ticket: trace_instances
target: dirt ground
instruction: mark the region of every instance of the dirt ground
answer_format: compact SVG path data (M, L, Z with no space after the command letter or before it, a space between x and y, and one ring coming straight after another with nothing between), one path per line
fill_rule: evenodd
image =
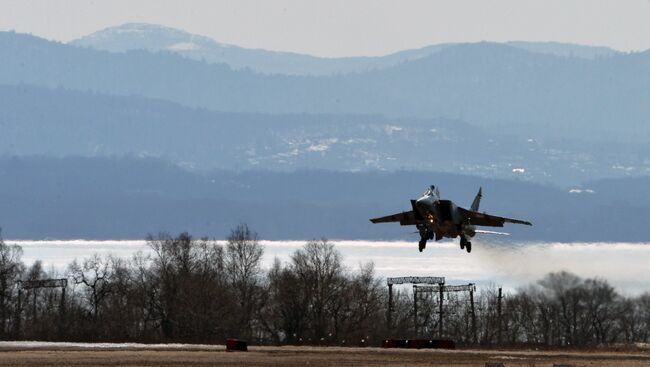
M485 366L486 362L502 363L506 366L547 366L560 365L583 366L650 366L650 351L645 350L621 352L611 351L537 351L519 350L515 351L501 350L409 350L370 348L307 347L250 347L248 352L225 352L224 347L215 346L173 350L140 348L68 348L58 346L30 348L0 347L0 366L106 366L110 365L133 366L306 366L314 367L329 366Z

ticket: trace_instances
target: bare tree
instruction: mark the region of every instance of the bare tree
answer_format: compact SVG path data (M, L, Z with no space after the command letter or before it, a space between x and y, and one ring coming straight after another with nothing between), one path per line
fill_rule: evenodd
M361 264L359 270L351 271L343 266L341 254L327 240L311 241L291 255L285 264L276 259L266 274L261 268L262 248L255 233L243 224L233 230L225 247L206 239L194 239L189 234L148 236L148 243L153 252L149 257L139 254L129 260L95 255L86 259L74 261L68 268L72 279L72 289L68 289L64 304L60 289L27 290L24 305L14 284L20 279L35 280L56 276L54 271L47 273L39 260L26 270L20 259L20 247L5 245L0 239L0 295L1 337L53 340L172 341L205 342L223 341L226 337L239 336L262 342L289 343L329 343L377 345L383 337L411 338L414 328L413 293L403 288L394 292L391 330L386 330L387 291L375 274L373 263ZM569 272L550 273L539 281L504 297L502 303L502 322L498 322L497 287L482 287L475 299L476 323L480 344L493 344L500 340L515 345L579 345L648 342L650 338L650 297L648 293L632 297L622 297L603 279L581 279ZM472 328L471 306L464 294L450 294L444 303L445 336L462 344L476 343ZM422 293L418 295L418 328L421 336L437 334L437 294ZM59 323L59 316L65 308L65 323Z
M309 299L309 305L312 335L317 341L334 331L332 323L334 310L342 295L345 285L345 276L340 253L325 239L318 241L311 241L306 244L303 249L297 250L291 257L293 270L304 287L304 293Z
M638 341L646 343L650 341L650 293L646 292L640 296L635 301L639 310L639 324L635 326L638 333L638 338L634 341Z
M188 233L181 233L177 238L165 233L160 233L157 237L147 236L147 243L154 252L152 268L149 274L152 285L150 289L150 314L158 320L164 337L169 340L177 337L178 329L180 325L182 289L181 285L182 277L190 273L192 238Z
M241 224L232 230L230 235L227 240L225 258L226 269L229 281L234 290L238 308L235 314L237 315L236 327L239 331L241 336L247 339L251 338L253 334L253 324L255 312L259 307L261 292L261 277L262 273L261 266L261 259L263 255L263 249L258 240L257 234L249 229L246 224Z
M15 284L23 272L24 266L21 260L22 250L19 246L13 245L6 245L3 240L0 232L0 338L6 338L8 333L7 323L12 312L12 306L17 297Z
M97 323L100 312L100 306L104 300L112 290L111 278L113 275L113 265L110 258L102 258L99 254L95 254L91 257L83 260L81 264L76 260L69 266L70 276L77 285L83 284L86 288L84 291L86 299L91 309L90 313L93 321Z
M333 310L334 332L334 336L337 340L342 337L351 338L354 340L368 339L370 335L374 336L377 326L384 325L384 317L387 308L383 306L385 296L379 280L375 275L374 263L369 262L365 264L361 264L358 272L347 279L347 285L342 287L345 296L341 297L341 302L335 302Z
M521 342L527 344L543 344L541 333L543 327L540 323L541 317L535 300L539 291L539 286L529 286L529 287L521 289L508 301L508 309L514 320L518 325L518 333L510 336L509 341L513 344Z
M281 264L280 260L276 258L271 268L268 273L268 280L264 294L263 312L261 321L267 333L274 342L298 343L303 336L306 328L308 313L308 298L298 277L289 267Z
M146 298L148 321L154 321L161 330L163 338L174 340L189 340L211 338L224 335L229 320L224 317L231 299L229 290L225 286L223 249L213 241L203 238L198 240L193 238L187 233L182 233L175 237L162 233L156 237L148 236L147 242L154 252L150 268L138 270L139 283L143 287Z
M585 335L584 318L583 319L585 304L585 290L582 284L582 279L568 272L561 272L557 273L550 273L538 283L549 293L556 303L559 309L559 313L558 317L559 327L562 331L561 343L569 345L578 344L583 344Z
M587 279L585 283L586 289L587 314L592 326L596 342L604 344L614 342L619 334L616 328L616 315L618 311L618 303L619 297L615 290L605 280L593 279Z

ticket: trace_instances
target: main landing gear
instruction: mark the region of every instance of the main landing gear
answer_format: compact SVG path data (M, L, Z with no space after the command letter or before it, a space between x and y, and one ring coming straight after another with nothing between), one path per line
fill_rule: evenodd
M426 247L427 240L430 240L434 238L434 233L431 229L426 226L420 226L418 227L421 238L419 242L419 251L422 252Z
M471 251L472 245L470 241L461 236L460 241L460 246L461 250L464 249L466 249L467 253L470 253Z

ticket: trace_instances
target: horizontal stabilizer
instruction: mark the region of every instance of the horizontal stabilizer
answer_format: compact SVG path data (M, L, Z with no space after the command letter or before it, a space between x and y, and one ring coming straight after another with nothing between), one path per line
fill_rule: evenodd
M533 225L528 221L496 216L478 212L473 211L461 208L458 208L459 212L464 216L466 224L469 224L477 226L482 226L503 227L504 223L508 223L528 225Z

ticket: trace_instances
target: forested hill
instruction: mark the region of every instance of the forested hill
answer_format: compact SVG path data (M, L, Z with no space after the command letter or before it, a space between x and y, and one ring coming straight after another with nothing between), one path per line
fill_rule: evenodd
M174 101L185 105L226 111L284 113L375 113L391 116L440 117L460 117L483 127L544 136L582 137L587 131L591 139L647 141L650 136L647 118L650 114L650 52L617 55L593 59L561 57L533 52L501 44L483 43L450 46L428 56L384 69L362 73L322 77L263 75L247 70L233 70L226 65L202 63L171 54L142 51L112 53L51 42L27 35L4 32L0 34L0 83L9 84L23 83L51 87L60 86L75 89L125 95L138 95Z
M650 201L647 195L648 179L623 180L616 184L592 182L595 192L570 192L518 181L496 180L446 173L404 171L398 172L363 172L299 171L288 173L263 171L192 173L158 160L127 158L116 159L102 158L2 158L0 162L0 222L5 238L22 239L58 238L119 239L142 238L148 233L189 231L195 235L222 238L238 223L247 223L265 239L305 239L325 237L335 239L412 239L410 228L393 225L372 225L368 218L409 210L409 199L417 198L428 184L438 184L443 196L468 207L480 185L483 189L482 209L491 213L532 220L534 227L508 226L505 230L514 234L505 240L580 241L643 241L650 236L645 214L650 210ZM621 187L638 200L620 200Z
M24 85L0 86L0 155L9 156L39 155L56 157L73 156L99 157L134 156L163 158L173 163L198 170L226 169L287 171L305 169L321 169L341 171L410 170L462 173L493 178L519 179L565 187L578 185L587 180L641 175L650 168L650 163L644 158L650 154L650 146L646 144L588 142L570 138L540 139L529 136L524 137L479 127L458 119L440 118L387 117L368 114L273 114L222 112L187 107L171 102L135 96L118 96L56 88L52 89Z

